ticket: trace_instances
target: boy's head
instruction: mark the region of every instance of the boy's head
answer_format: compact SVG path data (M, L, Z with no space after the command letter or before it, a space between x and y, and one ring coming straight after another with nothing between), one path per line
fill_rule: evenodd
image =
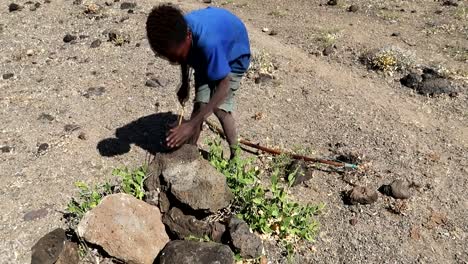
M150 45L154 52L159 56L161 56L173 63L185 63L191 46L192 36L184 17L182 11L178 8L170 4L163 4L153 8L148 17L146 25L147 35Z

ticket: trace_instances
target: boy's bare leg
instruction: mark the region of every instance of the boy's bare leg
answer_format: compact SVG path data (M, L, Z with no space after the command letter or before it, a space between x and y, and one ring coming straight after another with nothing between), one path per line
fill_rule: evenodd
M197 143L199 139L203 123L196 127L193 136L189 139L187 143L194 145L197 145ZM206 105L207 104L198 102L194 104L193 113L192 111L191 117L195 116L201 109L206 106Z
M232 113L224 111L224 110L218 108L214 112L221 124L224 132L226 136L227 141L230 147L230 159L232 159L235 155L236 147L238 144L237 133L234 119Z

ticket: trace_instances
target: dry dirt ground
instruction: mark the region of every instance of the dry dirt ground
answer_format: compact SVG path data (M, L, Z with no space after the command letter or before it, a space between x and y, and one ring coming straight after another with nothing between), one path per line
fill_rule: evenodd
M310 149L313 156L328 157L339 151L354 151L364 155L371 168L369 173L349 178L316 170L309 182L292 190L294 197L303 202L324 202L327 208L319 217L321 228L315 243L297 252L296 263L468 263L468 200L465 193L468 183L468 103L466 82L468 39L467 1L458 1L458 6L448 6L438 1L421 0L403 1L339 1L337 6L326 5L326 1L229 0L213 3L232 10L247 22L254 51L267 53L277 66L274 80L258 84L246 78L238 95L237 118L242 135L256 142L291 149ZM178 69L154 57L145 39L145 18L151 7L160 1L139 0L133 14L119 8L121 3L93 1L104 8L95 15L85 13L85 4L73 4L72 0L39 1L41 5L34 10L34 3L18 0L23 10L8 12L10 1L0 0L0 120L0 262L5 263L29 263L30 248L39 238L56 227L64 225L61 212L75 192L74 181L96 183L110 178L113 167L141 165L149 153L158 151L158 140L153 126L167 116L166 111L180 111L174 93L179 82ZM443 96L432 98L418 95L398 82L399 75L388 76L367 70L357 59L365 50L395 46L414 53L417 65L441 65L450 70L460 92L458 97ZM352 188L349 182L376 189L398 178L414 181L413 197L402 203L381 195L375 204L351 206L343 203L341 193ZM129 36L130 42L118 47L107 39L108 30L120 30ZM195 1L178 1L185 11L201 7L203 3ZM321 56L322 48L331 43L337 45L330 56ZM275 252L269 252L271 263L286 261ZM160 84L153 88L145 85L148 78L156 78ZM79 38L69 43L62 41L67 32ZM264 27L277 31L277 36L261 31ZM98 39L103 42L99 47L91 48L91 43ZM346 11L351 4L359 6L357 12Z

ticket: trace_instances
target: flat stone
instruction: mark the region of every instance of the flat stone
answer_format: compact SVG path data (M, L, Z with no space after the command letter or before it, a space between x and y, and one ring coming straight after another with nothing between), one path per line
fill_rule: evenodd
M79 249L78 244L69 241L65 241L65 243L62 251L57 260L54 264L78 264L80 260L78 250L79 252Z
M160 211L157 207L148 204L130 195L122 193L106 196L97 207L87 212L79 224L77 230L78 235L90 243L95 244L101 247L110 255L127 263L152 264L159 253L169 241L164 224L162 223Z
M54 264L63 250L66 240L66 236L65 231L61 228L57 228L44 236L40 239L38 241L32 248L31 264Z
M378 196L377 192L367 187L357 186L356 186L350 191L349 196L349 202L352 204L370 204L376 202L378 198Z
M94 40L90 45L90 48L95 48L99 47L102 43L102 41L98 39Z
M170 193L171 205L173 199L184 206L203 213L214 213L223 208L227 207L233 198L232 194L226 183L226 177L215 169L209 162L201 158L197 147L188 144L171 153L167 154L162 154L158 153L149 167L148 175L150 175L145 182L145 187L150 191L162 187ZM161 176L164 181L162 185L160 181Z
M228 246L222 244L210 242L202 242L179 240L168 243L161 253L159 260L159 264L234 264L234 254Z
M263 252L263 247L262 240L255 234L251 232L249 227L246 222L236 218L232 218L229 224L229 234L233 245L235 249L239 251L241 257L249 259L257 258L261 256Z
M26 221L31 221L43 218L47 216L48 214L48 210L45 208L40 208L42 209L34 210L30 211L25 214L24 213L23 220Z

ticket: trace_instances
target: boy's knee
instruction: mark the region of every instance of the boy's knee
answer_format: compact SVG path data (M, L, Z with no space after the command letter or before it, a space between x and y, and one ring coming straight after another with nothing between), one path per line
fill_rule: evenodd
M230 114L224 110L220 109L221 108L217 108L214 111L214 113L218 118L223 119L226 115Z

